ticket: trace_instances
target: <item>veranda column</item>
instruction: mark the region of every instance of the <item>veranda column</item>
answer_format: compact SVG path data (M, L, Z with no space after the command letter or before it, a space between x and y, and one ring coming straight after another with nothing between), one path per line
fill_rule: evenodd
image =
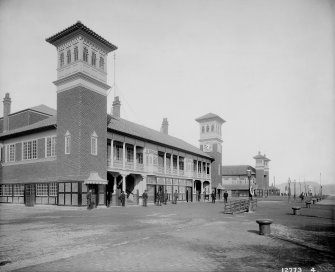
M166 174L166 152L164 152L164 174Z
M179 177L179 169L180 171L179 166L179 155L177 155L177 174Z
M126 175L122 175L122 191L124 192L125 196L125 205L127 205L127 201L126 186Z
M204 200L205 195L204 192L204 182L205 181L201 180L201 191L203 202Z
M136 170L136 145L134 145L134 163L133 161L134 166L134 170Z
M125 147L126 149L126 144L124 141L123 146L123 169L125 169L126 157L126 152Z
M112 138L111 143L111 147L110 162L110 166L112 169L113 165L113 161L114 153L114 149L113 144L114 146L114 141Z
M171 152L171 156L170 159L171 157L170 162L170 170L172 175L173 173L173 155Z
M117 193L116 189L117 191L117 176L118 176L117 174L113 174L113 179L114 181L113 186L113 190L111 202L112 206L117 206L118 201L117 197L118 197Z

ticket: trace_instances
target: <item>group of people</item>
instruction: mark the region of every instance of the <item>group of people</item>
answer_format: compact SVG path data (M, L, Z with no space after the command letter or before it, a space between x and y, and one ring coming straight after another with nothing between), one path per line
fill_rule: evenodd
M156 195L156 205L161 206L162 203L167 204L168 198L168 194L166 190L163 194L163 192L160 187ZM88 193L87 194L87 209L91 210L92 209L96 207L95 195L93 194L92 189L89 189ZM126 197L124 191L121 191L119 198L120 201L122 206L125 207ZM147 190L145 190L142 195L143 205L145 207L147 207L148 195ZM179 195L176 189L173 195L172 200L172 204L177 204L177 203L179 196ZM223 195L224 199L224 203L227 203L228 199L228 193L226 190ZM214 189L212 193L211 192L212 203L215 203L216 197ZM304 197L301 193L300 197L303 201Z
M164 194L160 188L156 194L156 205L161 206L161 205L163 202L166 206L168 199L168 194L166 190ZM142 194L143 206L146 207L147 207L148 194L146 189ZM172 204L177 204L178 196L179 198L178 194L177 190L176 190L173 195Z

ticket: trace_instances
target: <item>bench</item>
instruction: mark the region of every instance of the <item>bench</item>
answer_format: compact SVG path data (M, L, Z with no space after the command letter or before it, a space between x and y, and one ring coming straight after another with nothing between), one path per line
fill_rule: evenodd
M259 224L259 235L269 235L271 232L270 225L274 222L270 219L259 219L255 221Z
M301 207L292 207L293 213L293 215L300 215L300 211Z

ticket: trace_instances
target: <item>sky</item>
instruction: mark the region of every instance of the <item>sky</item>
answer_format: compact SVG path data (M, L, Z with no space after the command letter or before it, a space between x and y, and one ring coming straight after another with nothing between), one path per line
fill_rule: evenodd
M289 179L299 181L315 181L324 184L335 183L335 143L334 34L335 2L330 0L165 0L107 0L83 1L66 0L0 0L0 89L1 101L7 91L11 95L13 112L41 104L56 108L56 87L52 82L56 80L56 49L44 40L79 21L118 47L116 51L108 57L108 84L114 86L108 97L108 108L110 112L114 95L120 96L122 118L159 130L164 117L168 118L170 134L199 147L200 130L196 118L210 112L215 113L227 121L222 125L223 147L223 165L255 165L254 157L259 151L270 159L270 185L275 178L276 184L285 183ZM2 117L3 106L0 102L0 112Z

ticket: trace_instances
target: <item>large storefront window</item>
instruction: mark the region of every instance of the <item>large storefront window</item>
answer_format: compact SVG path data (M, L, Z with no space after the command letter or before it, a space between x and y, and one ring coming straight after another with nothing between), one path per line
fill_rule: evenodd
M22 184L15 184L14 187L14 196L23 196L24 194L24 185Z
M48 184L37 184L36 187L36 196L48 196Z
M11 196L12 194L12 185L8 184L10 185L0 185L0 196Z

